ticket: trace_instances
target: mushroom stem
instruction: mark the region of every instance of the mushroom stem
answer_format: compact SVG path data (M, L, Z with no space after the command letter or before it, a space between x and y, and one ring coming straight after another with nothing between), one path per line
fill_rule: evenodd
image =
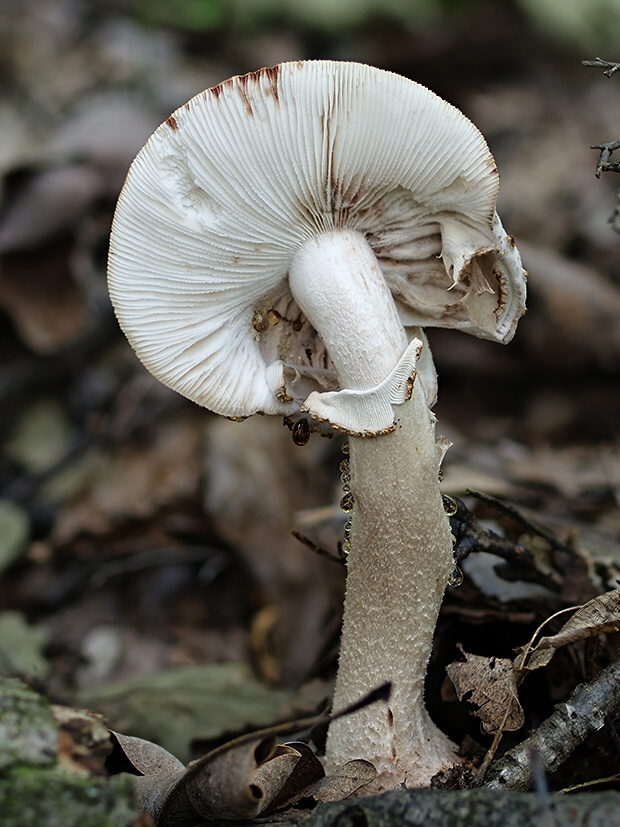
M328 736L326 762L332 767L360 757L373 762L379 773L379 788L428 785L432 774L455 761L453 744L432 724L424 705L424 682L436 621L452 563L452 540L439 488L433 417L428 409L420 382L415 380L412 399L397 408L396 430L374 438L350 437L351 490L355 501L352 523L344 617L334 708L341 709L387 679L393 682L393 693L388 708L378 703L331 725ZM377 386L392 370L407 347L407 338L394 302L372 250L361 234L347 230L325 233L305 243L294 258L288 279L297 303L324 340L344 388L362 390Z
M387 679L394 685L388 707L376 704L330 725L326 761L332 767L361 756L372 762L379 772L379 784L386 789L397 785L426 786L437 771L455 762L454 747L432 722L424 705L424 682L438 614L453 561L450 528L443 509L438 482L438 458L434 438L434 429L421 385L416 381L411 400L400 407L396 431L373 439L349 438L351 487L355 502L351 532L340 658L333 709L341 709Z

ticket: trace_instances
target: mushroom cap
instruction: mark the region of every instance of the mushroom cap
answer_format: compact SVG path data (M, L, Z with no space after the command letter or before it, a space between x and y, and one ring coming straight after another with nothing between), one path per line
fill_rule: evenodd
M331 61L301 61L238 76L200 94L181 107L156 130L131 165L114 217L109 260L109 291L120 324L142 362L160 380L188 398L220 414L238 418L258 412L292 414L312 390L337 390L339 381L324 343L301 313L289 289L287 275L292 257L307 240L322 232L346 228L362 233L374 251L410 338L419 334L418 326L452 327L503 343L509 340L524 309L525 285L521 259L494 212L499 178L493 157L479 131L462 113L416 82L363 64Z

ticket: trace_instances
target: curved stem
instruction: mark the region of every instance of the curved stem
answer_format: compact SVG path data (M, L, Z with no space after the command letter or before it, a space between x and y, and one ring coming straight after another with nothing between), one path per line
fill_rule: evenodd
M415 381L412 399L399 407L396 431L374 438L350 438L351 489L355 500L352 526L341 649L334 708L345 707L388 679L394 684L389 707L378 703L330 725L326 761L333 766L361 757L376 765L383 786L427 784L434 773L454 760L451 743L432 724L423 703L424 680L438 612L452 564L452 541L440 494L433 422L419 381ZM361 234L346 231L324 234L306 243L298 252L288 273L293 297L324 340L343 386L356 391L373 388L386 378L406 349L407 339L393 299L372 250Z

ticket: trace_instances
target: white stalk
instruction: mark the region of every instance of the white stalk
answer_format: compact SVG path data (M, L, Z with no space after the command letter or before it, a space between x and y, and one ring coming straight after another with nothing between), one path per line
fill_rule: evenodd
M438 480L438 463L433 422L419 381L415 382L411 400L396 408L397 427L393 432L373 438L350 437L351 490L355 501L352 524L341 649L334 704L338 711L388 679L394 684L389 705L376 704L330 725L326 761L331 768L360 757L373 762L379 773L378 788L427 785L435 772L455 761L453 744L432 724L424 705L424 681L439 609L452 565L452 545L449 524L443 509ZM390 292L374 255L362 235L351 231L333 231L307 242L298 252L289 271L290 286L297 303L324 340L344 388L364 391L379 385L394 368L407 347L407 339Z

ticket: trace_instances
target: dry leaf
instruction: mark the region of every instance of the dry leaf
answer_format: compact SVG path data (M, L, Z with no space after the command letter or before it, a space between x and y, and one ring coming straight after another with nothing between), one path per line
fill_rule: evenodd
M165 772L176 773L183 772L185 768L184 764L162 747L147 740L133 736L126 735L112 731L111 735L116 739L123 752L139 775L153 775Z
M493 733L499 730L513 731L520 729L524 722L524 715L517 696L517 687L515 674L512 662L507 659L471 655L459 647L466 660L462 662L455 662L447 666L446 670L455 687L459 700L464 699L480 707L474 714L481 719L483 730L487 733Z
M332 716L320 715L281 724L257 732L244 735L217 748L185 767L173 756L161 747L142 739L111 733L139 776L135 781L136 798L139 805L160 827L194 827L198 816L207 821L247 820L280 809L312 794L320 801L347 797L369 782L376 774L373 766L364 761L349 762L326 787L316 785L325 776L322 764L305 743L279 744L277 738L325 724L331 720L351 714L372 703L389 700L391 684L387 683L367 694L364 698Z
M323 803L344 800L354 795L357 791L371 782L378 775L374 765L364 759L358 759L346 763L332 774L320 779L309 789L305 791L305 796L314 798L317 803Z
M620 630L620 589L607 592L592 599L579 608L556 635L542 637L534 648L525 647L521 650L523 654L515 660L515 668L529 671L546 666L551 660L557 649L572 643L591 637Z
M321 655L325 628L336 601L341 603L345 572L338 567L326 565L320 556L312 552L291 535L298 511L323 503L330 496L325 474L321 471L329 444L315 435L304 448L294 445L290 433L276 417L253 417L242 423L233 423L218 419L210 421L206 441L206 510L219 534L241 553L260 589L263 601L278 607L279 617L269 636L270 645L269 677L273 677L274 668L279 666L281 682L295 682L308 673Z
M280 791L273 799L267 811L271 812L285 807L289 807L303 797L307 797L310 788L322 781L324 772L322 764L308 744L296 741L286 745L292 747L300 753L300 757L289 777L282 786Z
M564 365L566 343L572 340L580 342L580 347L576 348L571 359L572 370L592 364L608 368L617 364L620 351L620 293L612 281L597 269L561 255L552 249L526 243L520 239L519 248L526 269L538 276L532 284L532 295L536 298L538 311L529 321L526 329L527 343L536 355L538 363Z
M238 738L214 750L186 767L166 750L151 742L117 733L112 734L140 777L135 780L136 798L141 808L151 816L159 827L194 825L198 816L208 821L250 819L298 798L303 790L323 775L323 766L306 744L278 744L274 733L282 732L283 726Z
M251 740L238 739L210 753L198 761L192 763L171 790L161 811L156 814L159 827L177 824L180 813L185 813L188 805L205 820L230 820L255 818L271 805L301 757L300 753L292 747L276 743L274 735L258 735Z

